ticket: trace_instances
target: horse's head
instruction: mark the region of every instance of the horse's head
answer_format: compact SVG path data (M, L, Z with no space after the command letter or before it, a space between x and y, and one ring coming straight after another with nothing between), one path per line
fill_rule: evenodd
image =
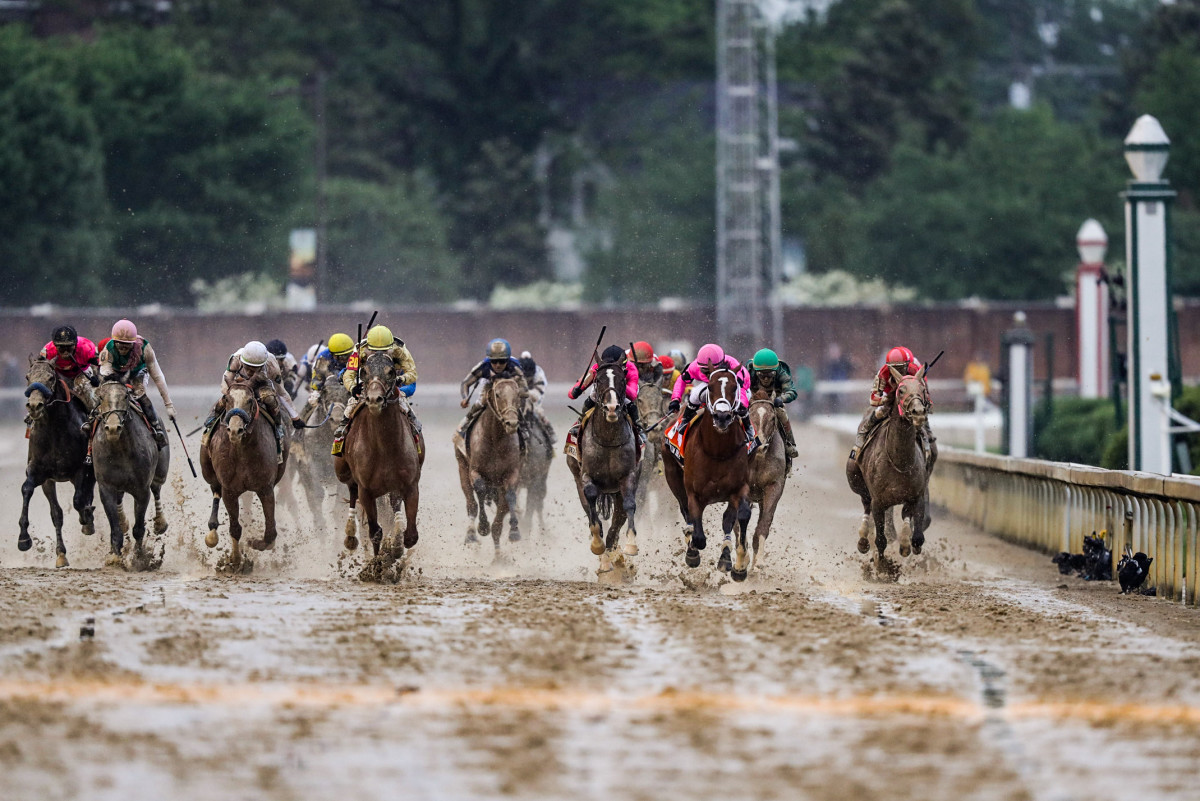
M368 356L360 367L360 381L363 386L363 398L370 413L376 415L382 411L388 400L394 396L398 377L392 358L388 353L373 353Z
M707 408L714 424L717 429L722 432L726 431L732 423L734 418L734 412L738 404L739 383L736 375L733 371L726 368L720 368L710 372L707 383Z
M516 379L495 379L489 384L490 402L491 407L502 423L506 434L510 435L516 432L519 422L521 403L521 391Z
M97 391L97 414L102 426L104 434L109 441L115 441L119 439L126 425L130 406L128 388L120 381L104 381Z
M47 402L53 398L55 393L55 385L58 379L56 372L52 364L44 359L36 358L31 359L29 369L26 375L27 386L25 392L27 398L26 407L30 419L35 422L40 421L44 415Z
M925 425L928 413L929 400L927 384L924 377L926 368L922 366L916 375L903 375L895 368L890 368L897 386L896 393L896 409L900 417L906 419L916 428L921 428Z
M602 363L597 366L595 374L593 396L597 404L604 408L606 422L615 423L619 420L619 413L624 404L626 397L626 371L624 366L614 363Z
M774 403L767 393L759 391L752 398L749 409L749 415L759 441L769 444L777 428L777 420Z
M349 399L349 394L340 378L336 375L328 375L321 389L321 400L328 412L330 419L339 424L345 419L345 409Z
M640 417L644 425L654 425L665 413L667 402L667 397L664 390L656 383L639 383L639 389L637 403Z
M227 394L231 408L225 415L225 424L227 428L230 441L235 444L241 443L246 437L252 424L259 412L257 399L251 386L247 383L239 383L230 384Z

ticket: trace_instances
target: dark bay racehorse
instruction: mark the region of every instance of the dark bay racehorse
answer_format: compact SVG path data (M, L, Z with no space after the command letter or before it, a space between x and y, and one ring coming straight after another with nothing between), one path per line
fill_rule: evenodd
M885 529L888 511L894 506L901 505L902 525L898 540L900 556L907 557L910 552L920 553L925 539L924 533L929 524L928 509L928 483L936 457L936 449L932 450L928 459L920 443L919 433L926 424L928 411L928 390L924 379L925 367L914 376L903 376L893 368L892 373L897 385L895 399L888 417L880 423L856 459L847 459L846 472L850 487L862 499L863 515L858 531L858 550L866 554L870 547L868 536L872 519L875 525L877 554L882 558L887 544Z
M413 548L418 542L417 519L419 500L419 483L425 452L423 437L416 441L408 415L402 407L396 390L398 377L391 356L385 353L372 353L360 368L359 378L362 389L362 403L347 431L341 456L334 458L334 467L338 480L348 485L350 508L345 530L345 548L352 550L357 547L357 509L359 503L366 512L369 538L376 556L380 555L383 544L383 531L378 522L377 500L385 496L389 497L394 519L394 531L399 533L402 504L406 519L403 537L403 548Z
M223 499L229 516L230 534L232 541L230 564L236 570L243 564L240 543L242 528L239 519L239 497L246 492L253 492L258 496L263 510L265 523L264 538L250 541L250 546L258 551L272 548L277 538L274 489L284 474L289 454L289 442L284 439L282 463L277 460L274 428L249 382L234 382L228 389L227 412L200 451L202 475L213 491L213 504L205 544L211 548L217 545L218 507Z
M599 573L613 570L610 553L615 550L620 527L628 521L628 533L623 550L626 555L637 555L635 515L637 501L636 497L640 465L637 458L637 435L625 411L625 370L623 366L601 363L596 369L593 387L594 398L597 405L580 432L578 446L579 460L568 456L567 463L574 477L581 503L589 521L592 553L600 557ZM601 539L601 517L611 512L612 521L605 539Z
M750 501L759 505L759 516L754 529L752 568L761 563L777 506L782 496L787 477L787 467L785 446L778 424L774 403L767 393L760 390L750 404L749 415L761 445L750 458Z
M75 489L72 505L78 514L84 535L94 533L93 508L94 475L91 465L86 463L88 437L81 429L87 415L81 401L72 397L66 382L59 378L52 364L42 359L31 359L26 379L26 408L30 421L26 478L22 486L23 503L19 523L18 549L25 552L33 546L29 531L28 509L33 492L41 486L50 506L52 520L56 533L57 567L69 566L62 536L63 512L56 495L55 482L71 482Z
M307 505L318 531L325 527L323 504L325 497L339 484L334 468L334 459L330 454L334 438L334 429L342 422L350 394L336 375L329 375L319 390L319 399L315 410L306 422L311 426L292 446L290 463L294 474L304 493ZM286 475L282 486L288 483L289 479Z
M521 390L515 379L495 379L485 388L483 397L485 408L469 431L468 456L456 447L456 451L461 487L465 497L469 522L466 543L477 542L477 531L486 536L489 527L486 508L488 501L496 505L495 517L490 528L496 551L498 551L504 516L508 514L510 525L509 540L520 540L516 502L516 494L522 459L518 432L520 409L523 401Z
M141 554L145 527L144 517L152 495L155 503L155 534L162 534L168 529L160 498L160 489L167 476L170 453L169 446L158 447L150 426L137 410L131 410L129 389L121 381L106 381L98 390L97 425L92 444L95 475L101 499L110 527L110 564L120 560L124 546L124 526L118 512L125 494L129 494L134 502L132 533L137 554Z
M728 548L723 549L722 561L730 564L730 576L736 581L746 580L749 564L746 539L751 509L749 499L749 463L746 434L735 415L739 392L737 376L729 369L718 369L711 373L707 382L706 415L694 423L685 441L684 464L680 465L664 444L664 474L683 515L687 537L686 565L696 568L700 563L699 551L706 547L706 537L703 530L703 511L709 504L728 503L722 522L724 533L729 534L737 523L739 530L736 540L735 557L730 563Z

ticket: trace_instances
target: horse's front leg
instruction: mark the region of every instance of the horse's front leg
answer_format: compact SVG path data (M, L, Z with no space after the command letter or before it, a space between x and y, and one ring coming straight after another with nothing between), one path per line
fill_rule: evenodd
M717 563L717 568L724 572L729 572L732 568L733 530L737 520L737 510L736 499L727 504L722 516L722 524L723 538L719 557Z
M370 540L375 556L379 556L382 550L383 530L378 521L378 507L377 498L364 492L361 495L361 504L366 513Z
M348 484L349 498L349 506L347 520L344 533L344 549L353 551L358 547L357 528L358 502L359 489L357 483L352 481Z
M110 527L110 552L106 559L106 564L110 565L118 563L124 546L124 528L121 523L119 511L123 495L101 486L99 491L101 503Z
M479 510L477 506L476 495L468 466L464 462L461 456L456 453L458 464L461 489L465 499L468 518L468 528L465 541L468 545L477 542L477 518Z
M876 534L876 539L875 539L878 555L882 557L885 552L887 544L886 528L887 520L887 507L878 506L872 509L872 514L875 526Z
M161 485L154 484L151 488L155 509L154 525L155 535L162 535L167 531L168 527L161 501Z
M753 553L751 569L762 562L765 556L766 545L773 522L773 518L783 491L783 483L781 479L772 483L763 488L763 498L759 505L759 518L756 525L752 543Z
M143 490L142 494L133 497L134 505L134 523L132 529L132 535L134 539L136 550L140 553L145 532L145 516L149 506L150 494L149 490Z
M509 483L504 492L509 520L509 540L513 542L519 541L521 537L519 530L518 521L517 479L515 476Z
M623 508L627 521L627 527L626 541L622 549L625 555L634 556L638 554L637 535L635 520L640 471L636 469L621 482L621 492L623 500Z
M56 535L56 567L68 567L68 562L64 543L62 537L62 528L64 524L64 515L63 510L57 499L55 482L47 481L42 486L43 492L47 499L50 509L52 521Z
M698 567L701 561L699 551L704 549L706 545L706 539L703 529L703 507L695 496L689 493L687 502L688 506L685 518L690 525L685 554L685 564L691 568Z
M75 489L72 504L79 517L82 533L90 536L95 532L93 500L95 481L93 472L89 467L78 472L73 482Z
M590 548L594 555L603 556L606 551L605 543L602 537L602 527L596 507L600 493L598 488L586 473L581 473L580 480L582 484L582 495L589 522L589 529L591 537Z
M242 556L240 540L242 535L242 527L239 517L239 497L237 493L230 492L223 495L223 499L229 519L229 524L231 540L231 549L229 561L231 567L236 572L242 567Z
M730 571L730 577L735 581L743 581L747 578L749 563L747 544L747 536L748 526L751 515L751 505L748 498L749 486L743 485L740 495L732 500L736 503L737 530L734 562Z
M207 547L212 548L216 546L218 542L218 511L222 496L220 485L211 485L213 496L211 514L208 522L209 530L205 538L205 543Z
M32 546L32 541L28 531L29 525L28 509L34 491L41 482L32 474L28 474L22 486L22 496L23 502L19 523L18 550L27 552Z
M276 516L276 500L273 488L269 487L256 493L262 506L264 517L264 537L260 539L252 539L249 544L252 548L261 551L273 548L277 537Z
M475 523L481 536L486 537L491 533L491 526L488 520L487 513L488 490L486 482L481 476L476 476L473 483L474 502L477 512ZM494 546L498 551L499 541L499 530L494 533Z

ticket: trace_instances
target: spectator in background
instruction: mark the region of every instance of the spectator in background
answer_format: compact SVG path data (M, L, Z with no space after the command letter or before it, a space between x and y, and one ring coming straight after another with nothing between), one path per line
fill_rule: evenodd
M827 348L825 361L822 367L822 378L831 381L845 381L851 377L853 366L849 359L843 354L840 344L833 341ZM829 393L828 408L829 413L838 413L840 406L840 395L837 391Z

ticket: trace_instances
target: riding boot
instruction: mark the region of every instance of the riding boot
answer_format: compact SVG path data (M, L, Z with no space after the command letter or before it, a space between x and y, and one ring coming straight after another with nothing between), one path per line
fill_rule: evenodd
M785 410L781 407L776 409L776 415L783 437L786 449L786 455L789 461L798 457L798 452L795 441L790 422Z
M277 456L277 464L283 464L283 442L286 435L282 415L277 415L274 432L276 438Z
M456 429L456 433L465 440L470 427L473 422L485 408L484 403L480 401L476 401L470 407Z
M864 447L866 440L877 424L879 418L877 416L877 409L883 407L873 407L866 412L861 420L857 430L855 444L850 454L850 459L856 459L862 448Z
M343 419L336 428L334 432L334 437L335 441L340 443L344 438L352 419L352 413L356 408L359 402L359 398L352 394L344 410ZM340 448L334 452L340 454Z
M157 446L160 449L167 445L167 435L157 414L149 395L144 394L137 400L147 419L151 424Z
M694 406L689 402L684 406L679 429L685 429L692 419L695 417L699 410L699 406Z
M225 398L223 395L214 405L206 418L204 423L201 444L203 448L208 442L224 410Z
M535 413L536 421L541 427L546 439L544 446L547 453L547 458L553 459L556 453L555 443L556 439L555 431L540 406L535 406Z

